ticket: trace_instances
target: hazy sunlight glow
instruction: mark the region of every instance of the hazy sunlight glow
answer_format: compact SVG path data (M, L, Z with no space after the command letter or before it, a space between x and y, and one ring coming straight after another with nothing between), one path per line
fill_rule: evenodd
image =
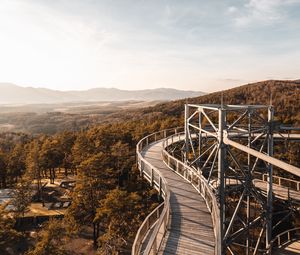
M76 0L71 1L29 0L0 0L0 82L10 82L25 86L45 87L62 90L83 89L94 87L116 87L122 89L136 89L162 87L211 91L262 79L299 79L300 53L300 0L203 1L145 0L84 1Z

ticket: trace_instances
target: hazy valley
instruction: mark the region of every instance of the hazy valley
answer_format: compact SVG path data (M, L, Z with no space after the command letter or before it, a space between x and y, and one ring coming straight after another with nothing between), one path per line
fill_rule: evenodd
M194 104L219 104L222 96L224 104L273 104L276 114L276 120L289 125L300 125L300 81L278 81L270 80L246 85L197 97L172 101L73 102L67 103L1 106L0 121L2 128L0 135L0 162L2 167L0 183L0 187L8 192L16 187L17 195L2 198L4 202L11 198L11 206L16 206L13 220L8 222L6 216L9 212L0 207L4 222L6 226L2 236L9 232L10 236L2 247L0 242L0 251L5 250L9 247L17 254L30 250L30 255L45 255L39 249L40 245L51 247L53 255L63 251L66 254L113 254L112 249L120 251L124 254L130 254L133 241L136 233L146 216L159 204L158 193L141 178L136 166L136 145L145 135L164 129L183 126L184 106L186 102ZM276 147L277 157L296 166L300 164L300 145L294 142L292 147ZM26 223L25 219L53 217L48 215L56 215L57 219L43 222L41 230L35 225ZM41 183L40 188L32 185L37 181ZM28 189L36 192L33 198ZM21 236L18 235L23 227L25 230ZM291 174L284 177L294 178ZM53 248L52 243L59 244ZM123 241L116 243L115 239ZM278 174L278 170L273 170Z
M172 100L196 96L206 94L202 92L188 91L184 91L172 89L157 89L133 91L127 91L125 90L100 88L83 91L56 91L42 88L22 87L11 84L4 83L0 83L0 131L23 132L36 134L40 133L53 134L60 131L69 130L75 131L99 123L103 122L113 113L125 110L137 109L156 105L156 104Z
M0 255L260 255L300 254L300 35L300 0L175 1L108 0L104 1L60 0L0 0Z
M200 96L205 94L204 92L190 91L186 91L168 88L149 89L141 90L122 90L114 88L97 88L79 91L60 91L43 88L23 87L8 83L0 83L0 105L10 105L14 104L18 105L31 104L48 104L71 103L117 101L128 101L132 100L139 101L169 101L184 98Z

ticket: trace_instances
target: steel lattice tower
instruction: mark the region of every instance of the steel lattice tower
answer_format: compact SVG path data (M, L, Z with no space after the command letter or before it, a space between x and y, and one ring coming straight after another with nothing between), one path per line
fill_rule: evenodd
M272 237L272 182L273 166L259 155L273 156L273 137L274 123L272 106L250 105L187 105L185 107L185 140L184 159L187 164L206 177L208 183L213 188L218 199L220 212L219 227L221 232L223 253L235 254L242 251L246 254L255 254L269 245ZM269 176L267 184L267 194L263 194L261 190L257 189L254 184L255 176L265 174ZM259 156L255 154L257 151Z

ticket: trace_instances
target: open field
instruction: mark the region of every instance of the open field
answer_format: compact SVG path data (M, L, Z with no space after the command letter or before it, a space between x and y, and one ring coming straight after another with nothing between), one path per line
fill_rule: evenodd
M0 107L0 132L20 132L36 134L42 133L51 134L67 130L71 130L75 131L85 127L103 122L105 118L112 114L125 110L139 109L140 108L154 106L161 101L153 101L149 102L141 101L122 101L120 102L78 102L58 104L46 104L24 105L4 105Z

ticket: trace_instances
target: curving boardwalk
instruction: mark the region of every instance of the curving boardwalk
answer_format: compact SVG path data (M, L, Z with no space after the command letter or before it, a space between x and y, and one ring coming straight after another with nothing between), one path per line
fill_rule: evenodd
M278 249L274 252L274 255L293 255L300 254L300 240L293 242L286 245Z
M137 145L137 164L141 175L155 188L165 200L147 216L137 232L132 248L132 255L169 254L187 255L192 254L218 255L225 254L224 247L230 251L230 247L222 244L222 239L220 231L220 215L218 203L213 189L202 175L184 163L170 155L166 148L175 142L186 138L185 134L177 129L169 129L156 132L144 137ZM281 233L273 239L265 250L266 254L299 254L299 238L297 239L300 229L294 228ZM274 195L278 198L286 200L288 196L297 204L299 200L300 188L300 181L290 180L280 176L272 176ZM285 163L233 141L225 137L227 144L252 155L289 172L296 171L299 176L300 169ZM266 189L268 177L262 174L261 178L255 179L254 183L257 188L261 189L262 193L266 193ZM291 187L290 191L286 186Z
M276 184L273 184L273 192L276 197L283 200L286 200L290 198L294 200L295 201L300 201L300 191L292 190L294 189L289 189L286 187L281 186ZM267 189L267 182L260 180L256 179L253 181L256 187L262 190L266 195Z
M214 254L215 250L215 240L212 219L209 211L204 200L192 186L192 185L167 167L164 163L162 157L162 140L148 145L142 152L143 157L152 165L158 169L167 181L170 192L171 216L171 222L167 233L164 239L158 254L164 254L168 255L174 254L185 255L192 254L196 255L205 254L207 255Z

